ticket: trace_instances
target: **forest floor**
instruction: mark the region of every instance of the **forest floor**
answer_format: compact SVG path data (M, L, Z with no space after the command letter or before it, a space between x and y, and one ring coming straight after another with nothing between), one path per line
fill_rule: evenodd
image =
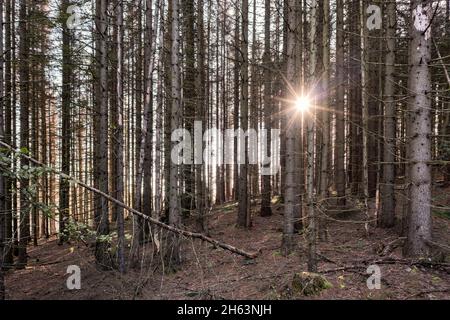
M100 271L95 266L93 249L82 244L66 244L58 246L55 239L43 242L36 247L29 246L29 266L23 270L8 271L6 278L7 299L228 299L450 299L450 286L449 255L440 256L441 264L415 263L401 257L401 241L395 228L387 230L372 227L367 238L363 223L353 223L365 219L361 212L341 222L331 221L329 225L329 241L318 243L319 270L333 286L315 295L307 297L293 294L291 288L294 274L307 270L305 240L302 234L296 235L297 251L286 257L280 255L281 229L283 221L283 211L281 205L274 205L272 217L260 217L256 211L259 206L255 206L253 214L253 226L250 231L235 227L237 205L229 203L213 209L209 222L210 236L250 252L260 251L260 255L254 260L249 260L196 240L186 240L184 244L185 263L179 271L164 274L159 261L148 262L141 270L130 270L124 276L115 271ZM450 242L450 219L448 211L433 213L433 241L449 246ZM81 290L68 290L66 286L67 277L66 270L69 265L78 265L81 269ZM366 283L368 276L366 268L376 262L381 269L381 289L369 290ZM450 189L439 191L446 201L436 201L441 205L448 205Z

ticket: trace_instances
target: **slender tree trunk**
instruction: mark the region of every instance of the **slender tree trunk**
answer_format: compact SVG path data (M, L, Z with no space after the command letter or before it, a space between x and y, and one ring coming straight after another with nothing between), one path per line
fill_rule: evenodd
M144 58L145 60L145 85L144 118L142 122L142 126L139 144L139 150L137 168L137 175L135 201L135 206L139 206L141 203L147 215L151 215L151 180L152 172L151 168L152 156L152 134L153 120L152 77L154 69L154 56L156 45L157 24L159 19L158 17L159 11L156 10L154 20L152 16L151 0L146 0L146 15L145 42ZM139 239L143 241L149 227L147 223L141 219L135 217L134 244L133 244L135 251L139 245L137 241ZM159 0L155 6L159 8ZM142 184L144 184L144 190L142 194Z
M206 82L205 67L205 52L204 25L203 4L203 0L198 0L198 15L197 19L198 41L197 59L198 63L198 70L199 72L197 82L196 81L198 95L196 113L196 120L203 122L205 119L205 88ZM197 222L199 231L206 233L208 232L208 227L207 218L205 214L205 206L204 195L205 183L203 177L203 165L197 164L195 167L195 174L196 206L198 218L198 222ZM203 140L200 149L202 158L203 160ZM196 148L200 147L197 144ZM194 155L196 151L194 148Z
M323 200L329 197L329 180L331 171L329 167L330 163L329 151L330 147L330 116L329 118L330 110L329 108L330 104L330 99L328 93L330 89L329 83L330 71L330 39L329 35L330 21L330 4L329 0L323 0L323 18L322 43L322 62L323 68L321 78L321 90L324 94L324 98L320 100L322 109L320 113L322 118L322 123L321 136L322 140L321 149L321 158L320 165L321 163L320 182L320 198ZM327 228L326 219L320 219L319 233L321 240L327 240Z
M123 178L124 172L123 173L124 166L123 159L124 149L123 126L124 102L123 104L124 86L124 66L123 51L124 47L123 4L123 0L117 0L116 7L117 43L117 120L114 133L115 141L114 149L116 164L115 162L116 180L116 184L115 197L118 201L123 202L124 184ZM116 218L118 239L117 252L117 256L118 268L121 273L125 273L125 263L124 254L125 243L124 220L124 209L117 205L114 208Z
M137 22L136 49L137 53L135 57L136 69L136 81L135 96L136 108L135 141L135 165L134 196L133 200L135 209L142 211L142 180L141 157L144 151L141 151L142 142L143 102L143 73L142 34L145 32L142 32L142 0L136 0L137 4L135 10L135 14ZM134 220L133 225L133 240L138 241L140 231L141 220L133 217Z
M308 271L313 272L317 272L316 243L317 233L315 207L315 200L314 179L315 167L314 163L315 159L314 152L314 143L315 121L316 112L315 104L319 101L317 97L313 97L313 105L306 115L305 114L307 141L307 157L306 180L307 213L308 221L308 227L307 231L308 239ZM311 84L315 83L319 75L321 60L317 58L320 56L319 51L319 46L322 45L322 40L317 31L323 26L320 23L320 13L321 9L317 0L313 0L311 4L311 12L310 39L310 66Z
M235 17L234 40L234 57L233 80L233 101L234 105L233 116L234 131L238 130L239 126L239 109L240 101L239 78L239 74L241 59L239 48L240 39L239 35L240 23L239 6L236 0ZM233 187L233 196L236 201L238 198L239 171L238 162L238 144L234 143L234 148Z
M272 69L270 50L271 50L270 43L270 0L265 0L265 4L264 47L264 54L263 58L264 68L264 128L267 133L266 141L262 142L267 146L262 157L270 156L271 150L271 132L272 126L271 111L272 105L271 94L272 90L271 85L271 67ZM261 216L272 216L271 203L271 176L267 174L262 177L262 189L261 212ZM266 168L271 165L269 164L263 164Z
M171 57L172 71L171 86L172 96L171 119L171 128L172 132L179 128L180 121L181 101L180 72L179 47L180 38L179 37L179 0L171 0L172 4L172 23L172 38ZM181 223L181 217L179 197L179 168L175 161L177 159L171 159L172 161L170 165L170 172L169 217L169 223L175 227L179 227ZM168 247L169 251L168 253L172 267L181 264L181 256L180 239L179 235L173 234L171 236L171 242ZM172 141L172 149L175 145L176 142Z
M69 176L71 168L70 162L71 162L70 148L71 144L71 116L72 74L71 49L71 35L67 23L68 18L67 9L70 4L70 0L64 0L61 9L62 45L62 103L61 101L62 115L61 144L61 171ZM69 217L69 190L70 186L69 181L63 178L60 178L59 199L59 243L61 244L67 240L66 227Z
M195 108L197 96L195 85L197 75L197 71L195 67L195 63L196 59L195 54L195 32L194 28L195 24L194 5L194 0L182 0L183 10L183 26L184 42L185 72L183 84L183 95L184 109L183 116L186 130L192 134L195 114ZM183 199L183 213L188 215L193 206L194 202L195 182L195 172L192 165L184 165L183 173L185 189Z
M362 50L361 59L361 81L363 89L362 96L362 168L362 184L364 204L366 215L368 218L369 180L369 168L368 164L369 160L368 150L369 138L368 139L369 131L369 96L368 92L369 76L369 67L367 61L368 57L367 48L368 41L367 28L365 28L365 0L361 0L360 5L361 15L360 13L361 29L361 46ZM365 223L366 233L368 230L368 223Z
M107 5L106 0L96 0L96 15L95 19L96 29L96 73L95 89L96 97L94 114L95 132L94 159L94 185L104 193L108 193L108 117L107 76L107 36L108 32L107 11ZM105 198L95 195L94 200L95 210L94 217L97 234L105 236L109 234L109 215L108 202ZM111 264L108 251L109 243L102 238L98 238L96 242L95 252L96 262L103 267L107 267Z
M152 0L145 0L145 10L144 51L144 116L142 129L141 152L140 156L143 156L143 160L140 159L140 165L138 168L138 180L143 184L142 199L142 210L146 215L151 216L152 210L152 181L153 177L152 170L152 162L153 116L153 85L154 57L156 38L156 29L152 26L152 22L157 26L158 15L159 11L155 10L155 20L153 20L152 9ZM147 241L150 226L145 220L139 219L139 240L143 242ZM159 7L159 0L155 7Z
M410 32L411 37L410 48L410 67L408 83L408 91L414 94L408 100L409 124L408 136L409 140L409 177L411 181L409 185L410 207L408 222L408 230L406 244L404 248L404 254L408 256L427 256L429 252L427 241L431 240L431 167L429 162L431 158L431 145L430 141L431 131L430 115L431 101L430 95L431 89L429 66L431 55L431 31L432 1L425 1L411 0L412 20Z
M5 110L4 127L5 139L6 143L13 145L12 126L15 126L12 121L12 113L13 111L11 102L12 90L12 85L11 81L12 77L12 65L11 24L11 12L13 8L11 6L11 1L6 1L5 14L5 82L4 103L3 107ZM13 264L13 252L12 248L13 242L12 224L13 218L13 200L14 194L13 183L14 179L9 177L5 177L5 224L5 240L4 263L4 268L10 268ZM9 167L13 170L13 164Z
M164 177L165 185L164 192L165 197L164 206L165 215L168 219L169 214L170 182L170 174L171 158L169 150L171 149L171 117L172 85L171 59L172 33L172 1L168 1L168 10L167 17L165 22L167 26L165 31L164 50L164 66L165 74L164 78L165 96L164 132Z
M395 170L396 136L396 104L394 100L395 71L396 27L397 22L396 17L396 2L390 1L387 5L387 21L386 38L388 51L385 58L384 111L384 162L383 179L381 189L381 214L379 218L379 225L382 227L390 227L394 226L395 220Z
M2 170L0 173L0 300L5 300L5 295L4 274L3 272L4 264L6 232L6 213L7 215L5 180L6 180ZM1 52L0 61L0 98L1 96L0 105L0 140L4 141L5 137L4 127L5 121L3 114L5 105L4 94L4 80L3 76L4 72L3 39L3 0L0 0L0 54Z
M20 94L20 148L28 153L29 147L29 55L27 21L28 23L27 0L21 0L19 10L19 35L20 39L19 56L19 70L20 82L19 86ZM29 179L23 177L20 181L21 194L20 192L20 213L19 253L19 260L17 266L18 269L25 268L27 262L27 247L30 237L29 223L30 217L30 200L25 192L29 186ZM28 161L23 156L20 161L21 169L29 165Z
M352 194L357 196L362 194L362 169L361 165L362 157L362 110L361 106L362 102L361 77L361 16L361 0L352 0L349 4L349 41L349 73L348 78L348 106L350 122L349 127L350 150L348 167L351 190ZM367 9L363 6L363 10Z
M257 29L256 22L257 10L256 1L253 1L252 30L251 60L251 64L250 69L251 73L250 80L250 97L249 120L250 125L249 128L256 130L258 129L258 109L262 109L258 107L259 93L258 91L259 87L259 71L256 65L257 50L256 29ZM254 164L249 164L249 174L250 184L249 189L250 193L249 198L250 201L259 195L259 188L258 167ZM259 146L257 143L249 152L251 151L253 157L257 157Z
M293 241L294 232L295 214L297 199L296 189L297 181L294 179L296 167L296 154L298 147L295 137L297 133L295 129L295 122L301 120L297 116L292 105L287 104L284 109L287 125L292 127L285 131L286 146L285 167L285 181L284 202L285 206L284 219L284 225L282 243L282 254L287 255L293 251L295 245ZM295 55L296 51L296 19L297 15L295 9L297 4L295 0L289 0L287 6L287 46L286 50L287 54L286 59L286 77L289 84L295 83L297 78L296 74L295 63L296 59ZM295 100L295 93L291 92L287 92L291 100Z
M335 153L335 181L338 200L338 204L345 205L345 172L344 155L345 151L344 132L345 125L344 110L344 12L343 0L337 0L336 5L337 14L336 33L336 111L336 130Z
M240 70L241 82L241 97L240 120L240 126L243 131L247 133L248 127L248 86L249 82L248 71L248 23L249 25L248 16L248 0L242 0L242 21L240 49L242 62ZM248 146L248 142L246 138L244 141L244 147L240 149L244 151L242 162L239 173L239 193L238 197L239 201L238 214L238 220L237 222L238 226L248 228L251 226L251 217L249 209L248 188L248 160L247 156Z
M372 30L364 29L367 34L365 46L366 50L365 54L366 60L365 60L367 72L367 76L365 80L365 91L368 111L367 126L368 132L367 137L367 142L368 148L366 149L367 153L367 180L369 197L375 197L377 189L378 176L379 172L377 163L379 154L379 140L377 135L380 133L379 126L380 122L379 118L379 114L382 87L380 85L380 66L379 62L381 47L381 40L382 34L381 30L376 29ZM378 0L364 0L365 4L362 9L365 11L369 4L374 4L382 7L382 1Z
M164 98L163 89L165 84L162 80L164 79L164 65L163 56L158 60L158 77L161 79L158 84L156 113L155 124L155 137L156 135L155 144L155 196L154 209L152 213L153 217L159 220L161 219L163 206L162 187L163 176L162 167L163 127L163 102ZM153 240L157 247L158 252L160 249L160 230L154 227L153 236ZM165 23L162 21L159 38L162 43L163 48L165 45ZM160 16L164 18L164 2L162 2L157 10L160 10ZM163 51L161 55L164 55Z

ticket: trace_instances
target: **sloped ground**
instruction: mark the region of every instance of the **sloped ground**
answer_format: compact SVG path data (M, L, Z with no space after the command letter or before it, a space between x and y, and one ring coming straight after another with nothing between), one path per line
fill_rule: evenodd
M274 206L274 216L265 219L253 212L253 229L246 231L235 227L236 208L232 203L213 209L210 221L210 236L249 251L262 251L256 260L251 261L198 241L186 240L184 244L185 262L181 270L175 273L163 274L163 265L159 260L147 261L141 270L131 270L123 276L114 271L101 271L96 269L91 248L77 244L58 246L54 240L29 248L30 264L25 270L9 271L6 277L7 299L223 299L376 299L450 299L450 278L448 260L444 263L444 267L417 264L413 265L404 260L388 260L401 258L401 248L394 245L400 241L395 230L370 229L370 234L367 238L363 224L351 221L365 219L357 214L346 222L329 222L329 241L319 243L318 248L320 256L319 271L329 271L323 274L334 286L314 296L306 297L291 294L291 284L294 274L306 270L306 259L303 235L297 235L298 248L296 253L284 258L280 253L279 248L281 242L282 210L281 206ZM450 221L445 215L435 214L434 219L434 241L446 245L450 244ZM381 259L380 265L382 278L381 289L369 290L366 283L367 278L366 269L372 262ZM66 286L67 266L74 264L81 267L81 290L68 290ZM149 256L149 250L144 252Z

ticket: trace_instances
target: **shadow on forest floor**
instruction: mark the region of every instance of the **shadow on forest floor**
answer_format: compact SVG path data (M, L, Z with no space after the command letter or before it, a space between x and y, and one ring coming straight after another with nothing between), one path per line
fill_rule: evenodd
M147 262L142 270L131 270L123 276L114 271L104 272L95 267L93 249L81 244L57 245L55 239L29 248L29 265L25 270L9 271L6 277L7 299L223 299L276 299L293 298L328 299L450 299L450 278L448 260L445 268L430 267L425 265L404 263L380 264L382 279L380 290L368 290L366 283L367 279L366 268L376 260L385 259L401 259L401 246L389 248L390 244L396 243L398 236L395 229L385 230L371 227L368 239L363 224L329 222L329 242L319 242L319 271L328 271L323 274L333 286L312 297L292 296L289 292L294 274L306 270L305 240L302 234L296 235L298 246L297 252L285 258L280 254L281 230L283 218L281 205L273 205L273 216L263 218L258 215L259 206L253 206L253 226L251 230L235 228L236 208L228 204L215 208L211 213L209 224L211 236L251 252L261 250L261 254L255 260L250 261L198 241L186 240L184 244L185 262L180 271L164 275L159 261ZM450 243L450 220L444 215L436 213L433 217L433 241L446 245ZM82 290L68 290L66 286L67 265L80 265ZM449 188L438 192L446 201L440 201L438 205L450 205ZM343 266L358 266L357 268L341 270ZM355 216L354 220L365 218Z

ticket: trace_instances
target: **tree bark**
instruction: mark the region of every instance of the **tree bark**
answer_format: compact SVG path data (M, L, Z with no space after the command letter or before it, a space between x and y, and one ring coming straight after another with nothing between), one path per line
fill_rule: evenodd
M362 194L362 168L361 164L362 160L362 110L361 63L361 28L366 26L361 26L361 0L352 0L349 4L349 37L348 87L348 104L350 123L349 128L350 150L348 170L351 189L351 193L357 196Z
M171 118L171 132L179 128L180 118L181 97L180 76L179 43L180 43L179 32L179 0L171 0L172 4L172 36L171 59L172 68L171 89L172 95ZM169 224L175 227L179 227L181 223L181 217L179 197L179 170L178 166L175 162L176 159L171 159L170 172L169 219ZM169 261L172 267L180 264L182 260L181 256L180 239L178 235L172 234L170 240L171 242L168 247ZM176 144L173 140L171 151Z
M94 183L97 188L103 192L109 193L108 178L108 101L107 92L108 88L107 83L107 45L106 41L108 32L107 11L107 5L106 0L96 0L96 15L95 20L96 30L96 58L95 105L94 115L95 133L94 156ZM94 198L95 211L94 216L95 225L99 235L105 236L109 234L109 209L108 202L102 197L97 194ZM102 238L98 238L96 242L95 253L96 261L98 265L105 268L110 266L110 259L108 251L109 243Z
M319 27L323 28L322 33L322 66L323 68L321 76L321 92L323 93L324 97L320 100L322 108L320 113L322 118L321 139L322 138L320 152L321 150L320 171L320 198L325 199L329 197L330 171L330 157L329 153L330 147L330 111L330 98L328 94L330 88L329 84L330 72L330 39L329 35L330 21L330 4L329 0L323 0L323 24ZM326 219L319 219L319 233L321 240L327 240L327 228Z
M263 58L264 68L264 128L267 133L266 141L262 142L267 145L265 152L268 157L271 153L271 141L272 117L271 113L272 103L271 94L272 90L271 85L271 70L272 66L271 62L270 45L270 0L265 0L265 10L264 41L264 54ZM271 176L267 174L262 177L262 189L261 212L261 216L266 217L272 215L271 204ZM263 165L267 168L271 164Z
M196 84L198 97L197 102L197 106L195 114L196 120L203 122L205 119L205 88L206 82L205 67L205 45L203 4L203 0L198 0L198 15L197 19L198 41L197 59L198 63L198 76ZM203 176L203 165L197 164L195 167L195 187L197 218L198 231L206 233L208 232L208 225L207 218L205 214L205 182ZM196 144L196 148L200 147L202 154L202 160L203 158L203 140L200 146ZM194 155L197 152L194 148Z
M297 127L295 122L300 120L292 104L287 103L284 109L286 120L287 128L285 132L286 145L285 166L285 180L284 203L285 207L284 216L284 222L282 244L281 246L283 255L289 255L293 250L295 245L293 241L294 231L295 215L298 194L297 181L295 181L295 171L297 170L296 161L296 152L298 152L298 146L295 136L299 133L294 129ZM289 85L294 84L297 78L296 71L296 29L298 25L296 19L296 8L297 4L295 0L289 0L287 6L287 32L286 80ZM286 92L291 100L295 101L296 97L296 92Z
M4 266L5 244L6 236L5 238L6 224L6 216L7 212L6 201L5 178L2 170L0 173L0 300L5 300L5 294L4 275L3 270ZM0 98L1 96L0 105L0 139L3 140L5 139L5 135L4 128L5 120L3 115L5 106L4 101L4 80L3 76L4 72L3 39L3 0L0 0L0 54L1 52L0 61Z
M234 56L233 79L233 119L234 131L238 130L239 126L239 111L240 101L239 78L239 73L241 60L239 48L240 39L239 32L240 29L239 8L238 2L236 0L235 9L235 16L234 39ZM234 155L233 178L233 199L238 200L239 171L238 160L238 144L234 142Z
M123 126L124 102L123 103L124 87L124 66L123 51L124 47L123 6L123 0L117 0L116 8L117 42L117 114L117 120L114 133L115 141L114 149L116 164L115 162L116 180L116 184L115 197L119 202L123 202L124 185L123 172L124 163L123 160L124 149ZM114 207L116 218L118 239L117 252L117 258L118 268L121 273L125 273L125 260L124 256L125 244L124 217L124 209L116 204Z
M11 5L11 1L6 1L5 12L5 86L4 103L3 107L5 110L4 127L5 141L11 145L13 139L12 132L12 127L16 125L13 121L12 113L16 111L12 107L12 57L12 45L11 41L12 29L11 23L13 7ZM5 213L5 237L4 268L10 268L13 264L13 234L12 229L13 225L13 205L14 179L9 177L5 177ZM13 163L10 168L14 168Z
M337 12L336 35L336 112L335 110L336 118L336 130L335 153L335 181L338 200L338 204L345 205L345 172L344 155L345 151L344 130L345 126L344 109L344 25L343 0L337 0L336 7Z
M186 130L192 134L195 114L195 110L197 95L195 84L197 73L195 66L196 57L195 56L195 28L194 0L182 0L183 10L183 23L185 68L184 72L183 91L183 116ZM195 172L191 164L184 164L183 169L184 186L185 188L182 204L183 206L182 210L183 214L188 215L190 211L194 206L195 178Z
M431 58L431 37L432 1L426 1L412 0L411 5L412 22L410 28L411 41L410 46L410 69L408 83L408 91L413 95L409 98L408 105L409 117L408 122L409 128L408 132L409 146L409 169L410 187L409 191L410 201L410 211L408 221L408 232L404 252L405 256L426 256L430 253L426 242L431 240L431 167L430 163L431 157L431 145L430 141L431 131L430 113L431 103L430 93L431 89L429 66Z
M61 11L62 43L62 91L61 95L62 99L61 103L62 115L61 142L61 169L63 173L70 174L71 166L71 156L70 152L71 140L71 109L72 81L71 42L71 32L68 27L67 23L69 14L66 12L71 2L68 0L64 0L62 4ZM60 180L59 197L59 244L61 244L67 240L66 227L69 217L69 208L70 186L69 182L61 178Z
M19 4L19 36L20 40L19 53L19 70L20 82L19 86L20 94L20 146L25 152L29 153L29 61L28 30L27 26L28 22L27 4L27 0L21 0ZM19 259L16 267L20 269L25 268L27 261L27 246L30 239L30 205L28 196L25 191L29 186L29 178L23 178L20 182L20 187L22 191L20 194L20 198L19 251ZM23 158L20 161L20 167L23 168L29 165L28 161Z
M396 2L390 1L387 5L387 18L386 41L388 50L385 59L384 114L384 153L383 158L384 162L383 179L382 184L380 189L381 193L381 213L379 219L379 226L386 228L393 227L395 222L395 166L396 142L396 104L394 100L395 71L396 29Z
M249 83L248 68L248 23L249 25L248 16L248 0L242 0L242 29L240 43L241 63L240 67L241 87L240 123L240 128L246 133L248 129L248 87ZM248 142L246 138L244 141L244 148L240 148L244 151L242 163L240 166L239 175L239 190L238 201L239 199L237 226L248 228L251 226L251 215L249 210L248 187L248 160L247 156L248 146Z

